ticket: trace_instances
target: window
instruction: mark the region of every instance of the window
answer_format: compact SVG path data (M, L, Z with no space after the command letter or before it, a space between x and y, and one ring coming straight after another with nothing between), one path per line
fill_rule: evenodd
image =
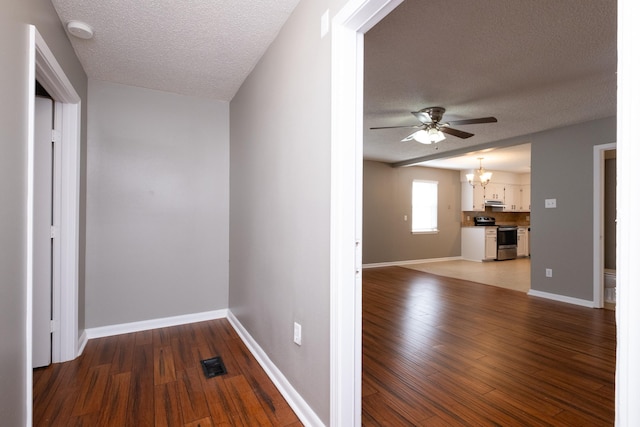
M412 233L433 233L437 232L438 185L438 181L432 181L414 180L412 188Z

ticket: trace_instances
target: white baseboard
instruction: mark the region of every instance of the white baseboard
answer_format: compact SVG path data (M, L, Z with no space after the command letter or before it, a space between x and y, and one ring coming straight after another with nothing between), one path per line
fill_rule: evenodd
M164 318L141 321L93 328L89 328L85 330L86 339L91 339L136 332L160 328L175 326L192 323L217 319L226 318L228 311L227 309L183 315Z
M458 260L464 259L460 255L455 257L438 258L422 259L415 260L397 261L377 263L363 264L362 268L374 268L378 267L399 266L405 265L425 263L438 262Z
M592 308L594 308L594 302L586 300L555 294L534 290L529 290L528 295L538 297L544 298L561 302Z
M84 348L85 348L88 341L87 333L86 330L83 330L78 342L78 347L76 357L78 357L83 354Z
M265 371L271 380L278 389L304 426L324 426L324 424L312 409L289 382L287 379L238 320L230 310L227 315L229 321L250 351Z

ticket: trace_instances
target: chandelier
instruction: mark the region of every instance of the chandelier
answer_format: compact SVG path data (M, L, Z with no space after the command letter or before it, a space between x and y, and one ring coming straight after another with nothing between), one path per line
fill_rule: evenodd
M480 165L479 169L475 170L480 182L480 184L484 189L489 182L492 176L492 172L488 172L483 168L482 163L483 157L478 158ZM475 189L474 181L475 175L474 173L465 174L469 184Z

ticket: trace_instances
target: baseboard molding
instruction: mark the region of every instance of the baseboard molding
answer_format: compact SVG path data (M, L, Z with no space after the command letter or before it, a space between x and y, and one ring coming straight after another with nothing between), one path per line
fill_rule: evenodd
M78 342L78 347L77 351L76 358L80 356L81 356L88 341L87 334L86 330L83 330Z
M458 260L464 259L460 255L455 257L438 258L422 259L415 260L397 261L377 263L363 264L362 268L372 268L394 266L400 266L405 265L425 263L438 262Z
M85 329L86 340L116 335L143 331L153 329L175 326L192 323L217 319L226 318L228 311L227 309L183 315L142 321Z
M304 426L324 426L324 424L312 409L289 382L287 379L238 320L230 310L227 315L227 317L231 324L250 351L265 371L271 380L278 389L298 417Z
M555 294L534 290L530 290L527 295L544 298L561 302L592 308L594 308L594 302L586 300Z

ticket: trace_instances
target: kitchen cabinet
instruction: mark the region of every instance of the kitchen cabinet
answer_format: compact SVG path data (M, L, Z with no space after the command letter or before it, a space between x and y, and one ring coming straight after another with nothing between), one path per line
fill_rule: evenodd
M518 227L517 236L517 256L529 256L528 233L528 227Z
M463 227L461 235L461 250L462 258L466 260L479 261L494 259L497 257L497 227L490 227Z
M486 187L482 187L479 182L474 182L474 187L468 184L466 178L465 171L461 171L461 205L462 211L485 211L485 201L498 201L506 206L500 209L505 212L530 212L530 202L531 194L530 177L528 174L494 173L494 180L488 183Z
M488 200L493 200L500 201L504 202L504 184L496 183L490 183L485 187L485 198Z
M486 227L485 234L485 250L484 259L497 259L497 228L491 227Z
M463 211L484 211L484 190L480 184L478 183L473 187L467 183L463 183L461 189L461 206Z
M519 211L524 212L530 212L531 208L531 184L521 185L521 194Z
M504 203L506 206L504 209L505 212L516 212L521 211L521 187L523 186L512 184L504 184Z

